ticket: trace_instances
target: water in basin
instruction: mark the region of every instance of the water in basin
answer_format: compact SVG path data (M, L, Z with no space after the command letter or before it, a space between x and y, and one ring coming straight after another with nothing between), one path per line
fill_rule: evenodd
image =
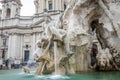
M34 75L34 70L30 73L32 74L24 74L23 70L9 70L5 71L0 71L0 80L120 80L120 72L86 72L73 75L64 75L66 76L58 75L44 75L38 76Z

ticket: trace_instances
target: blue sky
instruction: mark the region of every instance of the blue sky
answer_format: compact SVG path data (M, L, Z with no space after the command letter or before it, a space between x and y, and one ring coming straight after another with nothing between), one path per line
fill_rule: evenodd
M35 14L35 9L34 2L33 1L35 0L21 0L21 2L23 5L21 8L21 16L31 16ZM1 9L1 5L0 3L0 7ZM0 0L0 1L1 1L2 0Z

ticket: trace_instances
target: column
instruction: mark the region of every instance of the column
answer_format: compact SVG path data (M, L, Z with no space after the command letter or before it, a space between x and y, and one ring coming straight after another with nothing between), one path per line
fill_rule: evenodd
M36 48L35 49L36 42L35 37L35 33L33 33L32 38L32 53L34 53L34 52Z
M11 6L10 17L11 18L15 18L16 12L16 6L17 6L14 1Z
M63 11L64 10L64 6L65 2L64 0L53 0L53 4L54 10L62 10Z
M64 0L61 0L61 9L60 10L64 11L64 3L65 5Z
M15 47L16 43L15 45L15 39L13 34L9 36L8 51L8 58L11 57L15 58L13 57L15 57L15 52L16 48Z
M13 44L12 51L15 58L17 57L17 41L18 43L17 35L15 34L13 35L12 46Z
M53 10L61 10L61 0L53 0Z
M20 49L19 45L18 47L19 40L17 35L16 34L12 34L10 38L12 40L9 40L9 48L8 53L10 53L9 57L13 57L14 58L18 57Z
M11 51L12 45L12 35L9 35L8 44L8 53L7 58L12 57L11 55L12 55Z
M54 7L56 6L55 1L57 0L52 0L53 8L53 10L57 9Z
M45 0L44 1L44 9L47 9L47 2L49 1Z
M23 48L22 49L23 45L23 38L21 34L20 36L20 41L19 45L20 49L19 47L20 51L19 49L19 55L22 60Z
M24 35L22 33L21 38L21 55L22 61L23 63L24 55L23 49L24 41Z
M19 51L18 54L19 52L18 57L21 58L21 35L19 33L18 38L19 40L18 45Z
M21 37L19 33L17 36L17 50L16 54L17 52L17 57L20 58L21 58Z
M1 37L0 35L0 57L2 57L2 53L1 48L2 44L1 41L2 43Z
M59 2L57 3L59 3L57 7L58 7L58 10L62 10L62 0L58 0Z
M49 5L48 0L46 2L46 9L49 10Z
M45 0L39 0L39 2L38 13L44 12L43 11L45 7L44 3L45 5L44 1L45 3Z

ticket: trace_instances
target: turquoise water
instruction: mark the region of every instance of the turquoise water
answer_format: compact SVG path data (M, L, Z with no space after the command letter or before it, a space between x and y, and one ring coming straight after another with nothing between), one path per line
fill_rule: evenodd
M23 74L25 73L21 70L10 70L8 71L0 71L0 80L120 80L120 72L88 72L90 73L86 72L88 73L83 73L72 75L63 76L59 75L48 75L36 76L35 77L34 72L33 70L31 74Z

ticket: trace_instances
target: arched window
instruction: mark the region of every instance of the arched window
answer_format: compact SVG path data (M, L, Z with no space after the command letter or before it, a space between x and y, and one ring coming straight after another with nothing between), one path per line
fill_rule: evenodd
M11 10L9 8L7 9L6 18L10 18L10 16Z

